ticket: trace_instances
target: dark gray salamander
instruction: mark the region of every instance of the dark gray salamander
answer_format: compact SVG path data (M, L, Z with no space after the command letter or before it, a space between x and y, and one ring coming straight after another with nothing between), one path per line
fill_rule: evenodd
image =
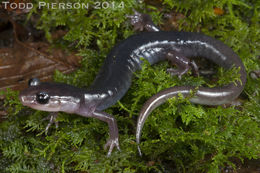
M240 78L241 82L237 81L236 84L232 83L222 87L210 88L200 87L190 101L194 103L209 105L217 105L227 103L233 100L240 94L244 87L246 80L246 72L243 64L240 59L233 51L233 50L221 42L212 38L199 33L183 32L166 32L161 31L157 32L147 32L131 36L125 40L121 42L111 50L94 82L89 89L80 89L69 85L57 83L48 83L40 82L35 79L28 88L21 92L19 98L23 104L32 108L45 111L54 112L60 111L77 114L86 117L93 117L99 119L108 123L110 138L105 147L109 147L108 155L110 155L115 145L120 151L118 139L118 132L116 120L110 115L102 111L114 104L124 96L131 84L133 73L137 70L141 69L142 63L140 57L147 59L149 63L154 64L160 61L168 59L175 61L182 60L182 57L203 57L210 60L218 65L227 69L234 67L240 68ZM163 103L169 98L174 97L181 93L185 96L190 95L190 91L196 88L192 86L182 86L169 88L160 92L149 99L144 105L142 109L138 120L136 137L139 144L141 131L145 121L151 111ZM169 52L175 54L169 59Z
M90 88L89 92L93 94L99 93L109 96L102 98L102 103L95 108L98 110L103 110L114 104L120 99L122 98L129 88L131 84L131 79L134 71L141 69L142 62L139 57L145 58L152 65L160 61L165 60L167 52L171 51L175 51L187 57L203 57L212 61L222 67L227 69L233 67L240 67L240 71L242 86L238 81L237 85L233 84L224 87L216 88L202 88L197 91L197 99L193 98L191 101L195 103L210 105L217 105L229 102L238 96L243 89L244 84L246 81L245 69L239 57L228 47L221 42L210 37L198 33L182 32L164 32L162 31L158 32L148 32L132 36L115 46L107 57L101 70ZM186 89L186 87L180 87L179 90Z

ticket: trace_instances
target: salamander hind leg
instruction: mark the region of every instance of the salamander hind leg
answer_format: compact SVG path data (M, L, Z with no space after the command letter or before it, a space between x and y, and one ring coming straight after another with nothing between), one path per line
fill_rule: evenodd
M193 60L191 63L190 59L189 59L180 53L176 51L168 51L170 52L166 53L166 59L167 59L172 63L170 64L175 65L177 66L177 70L176 68L168 68L167 71L168 72L172 75L178 75L178 76L181 80L182 75L183 75L188 72L188 70L192 67L196 74L198 74L198 70L197 66Z
M153 22L150 16L147 14L140 13L134 10L134 14L132 15L127 15L126 17L130 19L130 23L134 26L134 30L137 31L145 31L143 30L150 31L154 31L152 32L160 31L160 30Z

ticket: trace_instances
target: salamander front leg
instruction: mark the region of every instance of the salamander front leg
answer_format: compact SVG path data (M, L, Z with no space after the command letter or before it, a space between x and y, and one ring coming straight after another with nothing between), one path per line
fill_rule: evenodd
M109 135L110 137L106 144L105 144L104 148L105 150L108 146L109 148L109 150L107 156L109 157L111 154L114 147L118 147L117 148L120 152L119 142L118 138L119 139L117 123L114 117L104 112L98 111L94 111L91 117L93 117L105 122L107 122L109 127Z
M188 72L188 71L191 67L192 66L196 74L198 75L198 70L197 66L193 60L191 63L190 59L186 58L185 56L180 53L176 51L171 51L166 54L166 58L173 64L177 66L177 69L172 68L168 68L167 71L168 72L172 75L178 75L179 79L181 79L182 75L183 75Z
M109 139L105 145L104 148L105 150L108 146L109 148L109 150L107 156L109 157L111 154L114 147L118 147L117 148L120 152L119 141L119 137L117 123L115 118L111 115L101 111L96 110L96 106L94 105L88 104L88 106L87 108L84 103L84 106L80 107L78 111L74 113L76 113L82 116L86 117L90 117L98 119L107 123L109 127Z

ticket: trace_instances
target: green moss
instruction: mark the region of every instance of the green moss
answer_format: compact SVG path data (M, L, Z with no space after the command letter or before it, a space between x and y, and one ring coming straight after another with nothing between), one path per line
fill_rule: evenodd
M196 78L190 75L184 75L182 80L171 76L164 71L169 65L165 62L152 67L146 64L141 71L136 73L131 88L119 103L105 111L115 116L118 122L121 148L122 152L114 151L111 157L107 158L103 147L108 137L108 129L107 124L97 120L64 113L58 115L59 127L52 126L47 134L43 133L48 121L41 121L49 113L37 111L22 107L17 98L17 93L10 91L0 93L6 95L5 106L8 112L7 120L0 124L0 148L1 153L0 166L0 172L136 172L165 172L175 170L179 172L220 172L226 165L236 166L231 162L231 158L245 158L254 159L259 158L260 144L260 81L249 77L243 95L242 106L225 108L194 105L182 98L172 99L155 110L148 119L144 126L141 146L144 156L138 156L135 138L136 119L142 106L147 99L159 91L172 86L191 85L199 86L208 84L203 77ZM119 41L134 33L124 15L132 13L132 8L149 13L157 23L163 23L162 15L155 6L137 4L135 0L116 1L116 5L124 2L124 8L113 9L61 10L52 10L44 8L40 11L36 11L36 5L32 13L37 13L41 16L37 28L44 30L47 38L51 41L50 33L59 26L68 31L64 38L68 44L73 44L80 50L79 54L83 56L82 67L70 75L66 75L56 72L54 80L82 87L86 87L91 84L109 50ZM248 73L260 68L260 63L258 59L260 47L259 42L259 11L260 5L258 1L251 1L235 0L229 1L223 0L219 1L189 0L175 1L163 0L163 11L170 11L175 10L184 14L186 18L182 20L181 30L194 31L200 28L202 32L223 41L237 52L245 64ZM236 74L237 69L233 69L227 72L219 68L219 85L235 80L238 76ZM213 7L222 8L225 13L220 16L214 14ZM92 3L92 1L85 0L80 2ZM78 2L75 0L70 0L69 2Z

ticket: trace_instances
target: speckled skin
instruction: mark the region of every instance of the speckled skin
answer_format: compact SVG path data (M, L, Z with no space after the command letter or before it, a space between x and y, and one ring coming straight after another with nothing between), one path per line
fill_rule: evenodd
M240 78L241 82L232 83L226 86L213 88L207 88L201 87L197 89L194 95L190 100L190 102L207 105L217 105L227 103L237 97L243 90L246 80L246 74L244 66L239 57L233 51L233 50L221 42L212 38L199 33L183 32L172 32L159 31L153 26L147 27L159 32L145 32L131 36L114 47L108 55L93 84L87 89L81 89L64 84L52 83L38 83L29 87L20 93L20 99L23 104L32 108L45 111L56 112L61 111L71 113L75 113L85 117L91 117L99 119L108 123L110 138L105 147L109 147L108 157L116 145L119 151L118 132L116 120L110 115L102 111L114 104L124 96L131 84L133 74L136 70L140 70L143 62L139 59L142 57L149 61L151 65L167 59L184 64L185 70L179 70L177 74L187 71L186 64L190 64L185 58L196 57L202 57L208 59L216 64L227 69L234 67L240 67ZM181 87L173 87L162 91L155 95L146 102L141 110L137 125L137 131L136 135L138 145L140 141L141 130L146 119L153 109L165 102L168 98L175 97L180 93L186 96L190 95L190 91L195 90L194 86L183 86ZM37 102L37 93L41 92L47 93L49 97L47 104L41 104Z

